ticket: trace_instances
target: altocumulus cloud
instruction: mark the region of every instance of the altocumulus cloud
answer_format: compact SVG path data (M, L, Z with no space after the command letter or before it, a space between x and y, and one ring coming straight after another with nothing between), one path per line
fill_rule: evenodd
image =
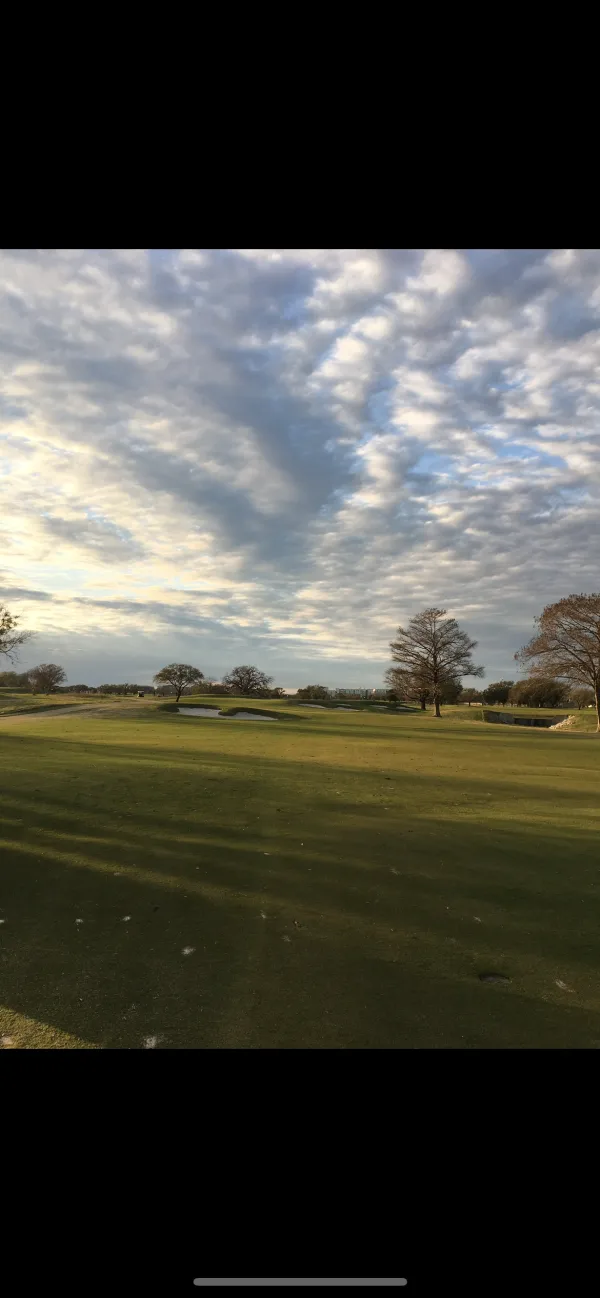
M138 677L181 655L213 674L250 657L290 686L317 677L336 683L377 683L387 662L387 644L397 624L428 603L444 603L478 639L488 675L511 670L513 650L530 634L532 616L548 601L574 590L597 589L600 552L600 254L595 250L238 250L10 251L0 256L0 467L2 482L0 595L41 633L22 665L59 651L71 678Z

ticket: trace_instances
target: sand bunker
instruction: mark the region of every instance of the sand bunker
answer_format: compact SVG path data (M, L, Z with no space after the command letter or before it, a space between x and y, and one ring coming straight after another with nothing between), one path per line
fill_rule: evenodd
M235 713L230 719L234 720L238 719L258 721L275 721L277 718L266 716L251 712L242 712L244 711Z
M356 709L349 707L345 705L335 705L336 710L343 710L352 711L356 710Z
M308 703L301 703L297 705L312 708L316 708L322 710L326 710L325 705L314 704Z
M218 709L214 708L188 707L179 707L177 711L181 714L196 716L218 717L223 715Z
M228 717L232 720L274 721L278 718L264 716L256 713L242 711L238 712L233 715L225 713L215 708L189 707L179 707L178 712L185 715L223 718Z

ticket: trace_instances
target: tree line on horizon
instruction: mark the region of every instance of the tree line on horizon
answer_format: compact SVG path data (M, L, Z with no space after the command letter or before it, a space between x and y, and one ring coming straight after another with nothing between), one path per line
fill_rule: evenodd
M541 706L555 706L572 701L582 708L591 695L596 710L597 729L600 733L600 593L571 595L546 606L535 620L536 630L530 641L513 655L527 675L523 680L494 682L481 692L482 701L523 704L533 699ZM459 701L474 702L478 692L461 686L463 677L482 678L485 669L474 662L472 655L477 644L443 608L430 607L414 615L405 627L400 625L390 647L393 663L384 676L391 697L418 702L423 710L431 702L436 717L441 717L441 704ZM201 670L189 664L170 663L154 675L154 684L175 690L177 702L186 688L219 689L237 695L271 698L285 696L281 687L272 688L272 678L253 666L243 665L235 668L218 683L207 682ZM0 603L0 653L12 660L18 649L35 633L20 629L19 618ZM66 674L59 664L41 664L27 673L0 673L0 685L6 676L23 676L35 691L49 693L65 684ZM302 692L327 689L321 686L307 686Z
M208 681L201 670L188 664L172 663L161 669L153 678L158 692L175 692L177 702L184 693L196 692L201 688L206 693L275 699L287 696L283 688L271 686L272 678L254 666L242 665L233 668L220 682ZM148 686L130 682L89 686L85 684L65 685L66 673L59 664L41 664L23 674L12 671L0 672L0 687L9 687L47 694L59 691L74 693L89 693L127 695L147 690Z

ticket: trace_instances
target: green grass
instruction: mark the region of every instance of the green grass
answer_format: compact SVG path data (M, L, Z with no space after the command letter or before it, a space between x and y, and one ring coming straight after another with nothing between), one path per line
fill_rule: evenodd
M9 689L0 689L0 716L34 712L41 712L57 706L72 706L84 702L80 696L59 694L47 696L16 692Z
M521 717L534 716L539 718L546 717L551 717L555 723L559 722L569 715L573 715L576 719L572 729L578 731L595 732L597 727L597 720L595 710L583 709L579 711L575 708L566 706L554 709L546 708L515 707L508 705L490 705L484 704L484 711L512 714L517 718ZM482 722L482 709L481 704L473 704L470 708L466 705L442 706L443 718L458 721ZM433 710L428 708L426 715L435 721Z
M48 716L13 716L0 719L0 969L0 1036L17 1048L137 1048L154 1036L162 1047L600 1047L600 940L598 832L600 825L600 737L471 723L476 709L447 709L444 716L315 711L276 702L235 704L285 714L285 725L185 717L151 700ZM478 974L494 969L510 977L508 985L481 983Z
M115 702L128 703L133 700L128 697L124 698L116 695L81 695L65 693L59 693L47 695L19 692L8 689L0 689L0 717L24 714L45 712L59 708L88 707L114 704ZM142 701L135 699L138 703Z

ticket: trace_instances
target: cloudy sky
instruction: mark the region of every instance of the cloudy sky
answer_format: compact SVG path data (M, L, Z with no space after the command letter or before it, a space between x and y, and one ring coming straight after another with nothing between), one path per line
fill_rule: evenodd
M0 468L2 473L0 599L39 635L19 661L20 670L49 659L65 665L71 683L148 679L168 660L188 661L215 678L238 662L254 662L287 688L317 680L330 685L379 685L389 658L387 647L397 625L428 604L446 606L477 640L487 679L516 674L511 655L531 633L533 616L555 597L600 588L600 252L593 250L10 250L0 256Z

